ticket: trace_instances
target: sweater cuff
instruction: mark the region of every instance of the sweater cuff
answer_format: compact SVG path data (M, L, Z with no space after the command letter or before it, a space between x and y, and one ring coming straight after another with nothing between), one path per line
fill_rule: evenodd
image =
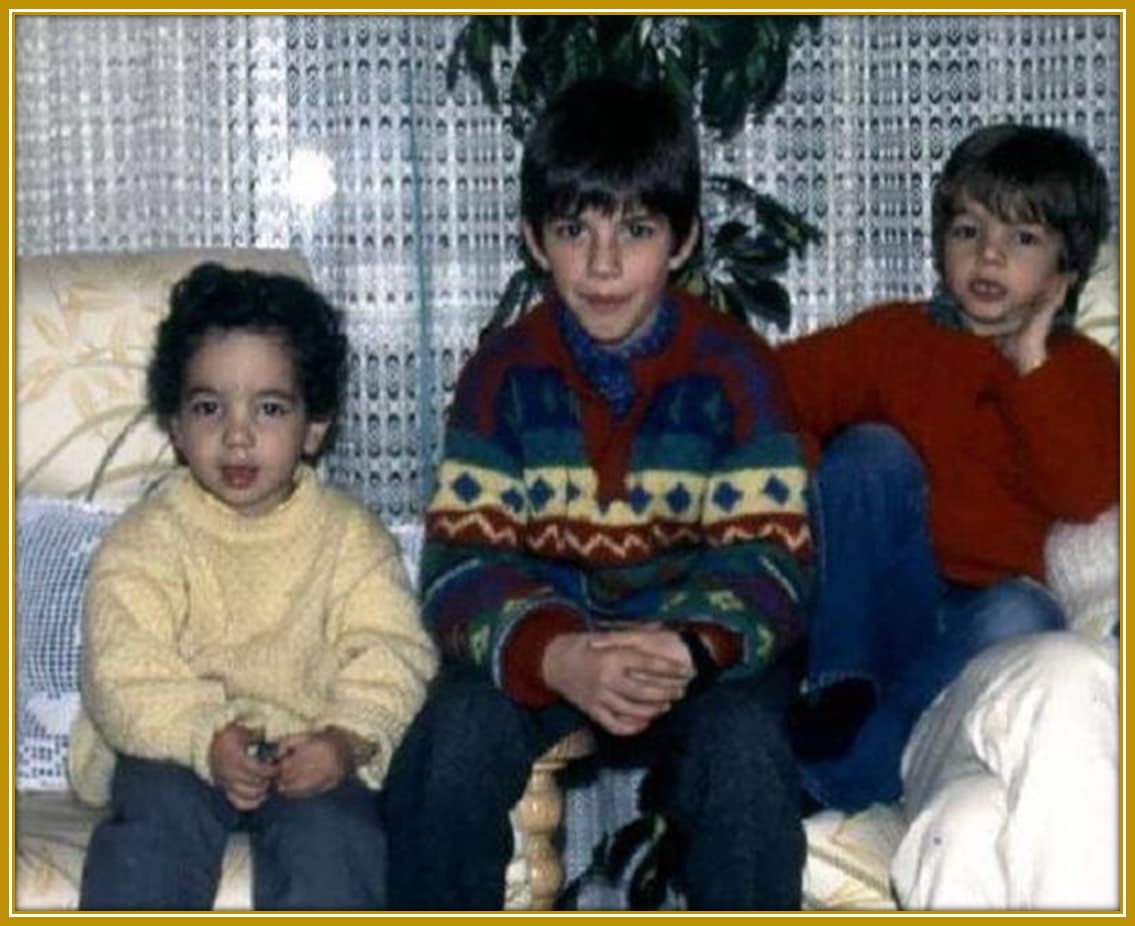
M565 634L585 630L585 624L579 615L561 606L549 605L535 608L516 626L505 645L502 661L502 689L513 699L524 705L537 708L549 706L559 700L559 695L548 688L543 677L542 668L544 652L554 638Z
M203 710L192 725L189 734L189 764L201 779L211 785L217 785L212 776L211 761L212 743L217 733L235 720L235 712L230 703L218 706L210 706Z
M688 624L689 629L695 631L705 644L720 670L728 669L740 661L743 653L743 645L741 636L737 633L717 624L700 621L693 621Z

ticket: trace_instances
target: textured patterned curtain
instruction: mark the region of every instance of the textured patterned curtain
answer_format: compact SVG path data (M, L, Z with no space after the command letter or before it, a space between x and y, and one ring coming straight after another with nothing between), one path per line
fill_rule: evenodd
M15 35L16 250L21 254L206 245L293 247L308 257L319 285L348 313L353 346L349 402L340 441L329 460L331 474L394 521L419 514L439 448L441 417L459 369L515 263L519 148L468 83L449 96L444 83L445 55L464 18L429 16L125 16L53 17L19 15ZM1120 20L1118 16L887 16L825 16L817 33L799 38L784 95L767 120L728 143L705 138L706 170L736 174L801 210L824 231L824 240L788 270L795 311L791 335L830 323L879 298L925 293L933 282L927 250L929 188L949 148L974 125L1008 118L1069 128L1084 137L1103 160L1119 196Z

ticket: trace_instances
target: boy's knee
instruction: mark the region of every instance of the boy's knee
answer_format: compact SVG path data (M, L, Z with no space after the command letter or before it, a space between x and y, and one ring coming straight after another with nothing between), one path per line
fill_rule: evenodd
M690 756L705 756L711 765L722 770L750 767L794 768L795 764L778 719L765 705L742 686L723 685L706 693L691 713L685 752Z
M479 744L507 743L522 735L521 712L526 709L486 680L461 678L439 686L426 702L421 719L429 728L434 739L452 743L467 743L470 749Z
M824 450L821 463L821 472L859 473L867 477L891 481L897 478L924 478L924 469L920 458L914 448L899 430L889 425L869 423L850 427L833 439Z
M216 790L189 768L175 763L119 756L116 763L112 786L112 804L117 814L129 820L151 819L172 821L182 817L192 817L197 813L213 812L218 798Z
M1052 595L1039 584L1023 581L1014 581L991 589L981 600L971 625L980 645L986 647L1014 637L1063 629L1066 623L1062 610Z
M524 714L528 709L514 701L486 680L458 678L446 681L435 688L401 744L393 760L388 781L389 788L400 795L430 793L440 802L477 800L487 787L510 787L526 775L532 760Z

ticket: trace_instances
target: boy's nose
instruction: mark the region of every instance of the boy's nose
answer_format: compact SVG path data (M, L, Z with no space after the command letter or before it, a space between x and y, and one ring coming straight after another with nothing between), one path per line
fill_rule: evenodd
M615 276L621 271L621 250L616 237L595 236L589 251L589 271L595 276Z
M249 421L245 416L234 415L227 418L223 434L223 439L226 446L233 447L250 446L253 440L253 436Z
M979 240L979 256L984 262L995 263L999 263L1004 259L1005 249L1001 240L996 235L989 233L984 233Z

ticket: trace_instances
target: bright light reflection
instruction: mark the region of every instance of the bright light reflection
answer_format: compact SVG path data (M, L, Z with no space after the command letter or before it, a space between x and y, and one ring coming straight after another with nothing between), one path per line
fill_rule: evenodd
M298 148L292 154L289 165L288 194L293 203L300 206L313 207L326 202L335 192L332 161L327 155L309 148Z

